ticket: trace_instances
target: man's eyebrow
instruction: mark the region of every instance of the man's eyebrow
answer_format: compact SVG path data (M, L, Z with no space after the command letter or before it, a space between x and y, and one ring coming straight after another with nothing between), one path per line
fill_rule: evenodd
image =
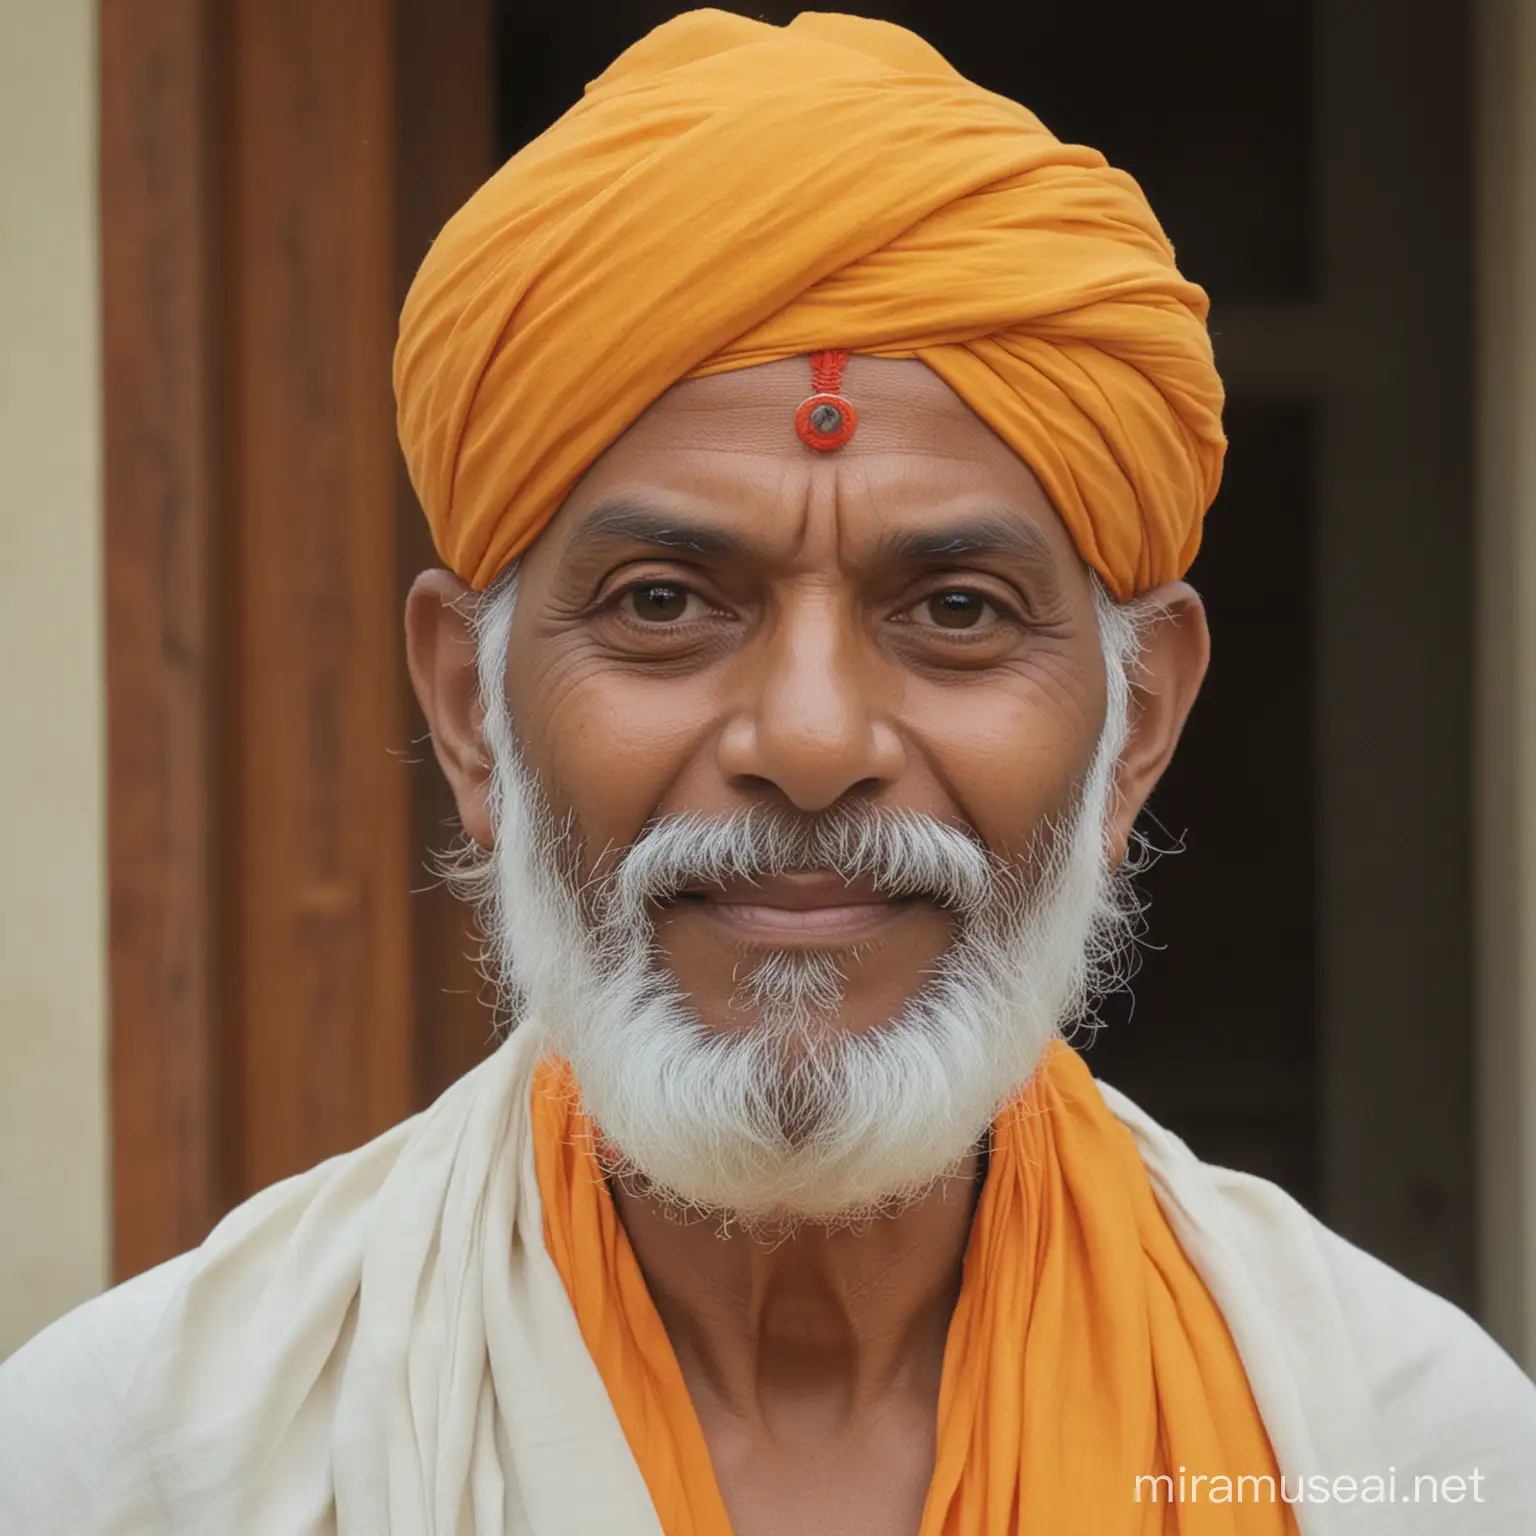
M689 522L642 502L627 498L597 504L572 535L569 549L614 542L633 542L673 551L709 556L741 554L746 546L734 533Z
M934 528L916 528L888 532L879 539L877 559L920 562L986 557L1019 560L1055 575L1059 560L1047 536L1022 513L997 512ZM597 504L572 535L569 547L572 552L606 543L631 542L666 550L709 557L740 556L751 552L748 542L735 532L692 522L642 501L627 497Z
M890 533L881 539L881 553L889 558L923 561L963 558L994 557L1018 559L1054 572L1058 567L1058 558L1046 534L1023 514L999 512L934 529L917 528Z

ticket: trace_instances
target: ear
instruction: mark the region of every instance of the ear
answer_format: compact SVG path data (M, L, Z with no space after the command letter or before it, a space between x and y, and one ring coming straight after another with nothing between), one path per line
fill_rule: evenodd
M1206 672L1211 644L1203 603L1192 587L1181 581L1158 586L1136 601L1147 610L1139 663L1132 677L1131 722L1117 771L1117 799L1107 827L1111 864L1117 869L1125 858L1133 824L1171 759Z
M488 800L492 764L483 736L478 686L477 651L471 619L478 596L467 585L446 570L434 569L417 576L408 596L405 617L408 666L415 692L428 723L436 756L454 794L464 831L481 846L489 849L492 839Z

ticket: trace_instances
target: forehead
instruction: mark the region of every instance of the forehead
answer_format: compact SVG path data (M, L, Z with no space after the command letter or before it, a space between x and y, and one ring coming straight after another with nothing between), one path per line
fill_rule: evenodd
M795 408L813 391L808 358L794 358L681 382L666 392L591 466L539 543L564 545L588 517L622 498L682 507L727 521L747 522L781 508L826 502L854 521L941 524L946 517L1017 516L1040 533L1063 564L1082 567L1069 535L1030 468L936 375L918 360L852 357L844 373L841 390L858 411L858 430L844 447L826 454L807 448L794 429Z

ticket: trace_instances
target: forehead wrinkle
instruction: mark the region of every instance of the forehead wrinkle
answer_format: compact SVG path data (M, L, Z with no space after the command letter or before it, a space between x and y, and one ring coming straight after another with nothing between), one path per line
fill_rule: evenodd
M628 434L637 441L663 446L677 432L692 455L732 455L743 451L804 461L807 450L792 427L795 409L812 389L807 358L796 357L686 380L672 386L641 415ZM1012 455L1012 451L951 387L917 359L885 359L855 355L849 362L842 390L860 411L860 429L838 456L843 459L882 455L963 460L979 456Z

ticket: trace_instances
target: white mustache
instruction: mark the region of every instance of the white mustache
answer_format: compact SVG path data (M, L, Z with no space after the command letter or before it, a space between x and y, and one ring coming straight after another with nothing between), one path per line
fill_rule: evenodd
M997 898L999 881L1008 882L1012 873L975 838L926 814L869 807L846 807L806 817L760 808L714 816L681 813L652 823L597 886L597 906L604 919L621 922L638 918L650 903L671 900L686 890L794 873L829 873L849 883L868 879L878 894L892 898L925 897L963 917L976 914Z

